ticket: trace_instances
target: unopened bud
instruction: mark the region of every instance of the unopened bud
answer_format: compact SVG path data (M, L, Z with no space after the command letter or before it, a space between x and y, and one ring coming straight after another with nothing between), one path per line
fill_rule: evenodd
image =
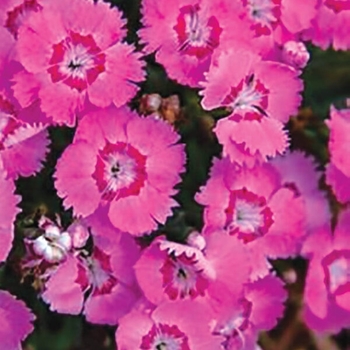
M284 44L282 52L282 58L284 62L292 66L297 69L301 69L305 67L310 57L309 53L306 48L306 47L303 42L289 41Z

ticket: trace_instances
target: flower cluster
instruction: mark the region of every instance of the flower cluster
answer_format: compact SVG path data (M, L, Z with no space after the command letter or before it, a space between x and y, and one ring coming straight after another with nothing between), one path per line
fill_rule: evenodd
M349 49L350 2L333 0L174 0L168 1L142 0L140 47L127 42L127 21L119 9L101 1L83 0L7 0L0 3L0 189L1 195L0 262L5 262L11 251L20 196L15 194L15 179L34 175L41 170L49 152L49 130L65 127L74 128L74 136L57 160L52 176L56 192L66 210L72 209L71 225L65 225L42 214L36 222L36 233L23 238L25 250L19 267L35 276L37 293L51 310L64 314L83 315L88 322L116 326L115 340L119 350L250 350L256 348L260 332L272 329L283 315L288 294L284 282L276 272L273 260L300 257L310 260L306 281L303 315L306 324L316 332L337 332L350 325L350 249L348 245L349 209L342 211L332 236L331 213L326 196L319 188L322 171L314 160L300 151L289 151L290 141L286 125L301 105L303 86L301 74L310 58L304 40L309 40L322 48ZM194 191L195 204L203 207L202 225L184 229L183 236L173 238L167 229L167 221L183 203L179 191L190 147L174 118L164 117L171 104L166 104L156 92L141 98L137 95L146 77L146 62L151 58L163 66L170 79L199 91L199 108L222 113L212 130L223 151L213 159L207 181ZM326 168L325 179L339 202L346 204L350 199L350 164L347 156L350 143L350 109L339 110L332 106L327 126L330 130L329 150L331 159ZM16 350L33 328L34 316L23 304L5 291L0 291L0 321L6 318L6 327L0 331L0 349ZM182 113L179 100L173 97L174 116ZM142 105L137 113L133 107L140 101Z

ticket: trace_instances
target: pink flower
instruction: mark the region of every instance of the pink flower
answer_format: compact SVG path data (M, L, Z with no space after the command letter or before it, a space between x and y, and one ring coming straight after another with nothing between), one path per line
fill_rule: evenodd
M15 187L12 179L6 179L6 173L2 167L1 162L0 163L0 191L1 195L0 208L1 217L0 230L0 262L5 261L11 249L14 236L14 222L17 214L20 210L16 207L21 197L14 195Z
M156 51L156 60L164 66L170 78L174 79L183 84L197 87L199 82L205 79L203 75L208 69L212 60L213 53L228 47L248 47L251 37L248 26L237 15L238 4L232 5L230 0L174 0L164 3L154 0L145 0L142 7L144 28L139 31L140 37L146 45L145 50L147 54ZM231 11L228 16L228 7Z
M257 280L256 282L246 285L242 298L236 299L231 296L224 301L217 305L215 325L213 329L213 334L218 334L224 336L223 348L226 350L250 350L254 348L260 331L272 329L277 323L278 318L282 316L284 309L284 303L287 298L287 294L283 287L283 285L279 279L271 275L267 275L265 278Z
M304 38L311 41L322 48L325 49L332 45L335 50L346 50L350 48L350 42L348 34L350 27L350 0L322 0L316 17L312 23L312 25L304 34Z
M25 305L22 301L16 299L16 298L6 291L0 290L0 323L2 326L0 329L1 349L12 350L16 350L21 349L21 341L25 339L34 329L32 322L35 320L35 317Z
M109 5L102 2L96 4L85 0L63 0L58 4L48 4L39 12L33 12L19 29L17 45L19 60L26 70L17 74L14 79L16 83L13 88L16 97L24 108L28 104L27 96L23 92L29 84L36 83L34 96L40 99L42 111L59 124L74 125L76 117L91 104L100 107L106 107L113 104L119 107L129 101L139 88L134 84L144 79L143 65L140 60L140 55L134 52L133 46L121 42L126 35L124 27L125 21L121 19L121 13L115 8L111 9Z
M310 259L309 267L306 282L304 297L304 318L309 327L316 331L321 333L330 332L338 333L342 328L348 328L350 324L350 252L348 242L348 228L350 224L350 211L346 210L340 214L333 236L328 226L321 227L306 241L302 253Z
M90 255L86 250L77 251L74 255L68 255L65 261L61 263L45 284L45 290L41 297L50 305L50 309L61 313L78 314L82 311L88 321L94 323L115 325L120 317L128 313L141 295L136 284L132 266L139 256L139 250L131 236L127 234L114 235L114 238L109 240L98 235L100 228L91 227L94 237L94 246Z
M165 303L156 308L151 314L142 313L138 311L133 311L121 319L116 334L116 342L119 350L140 349L144 350L171 349L188 350L192 349L211 350L221 349L221 345L222 337L211 335L210 328L210 323L212 320L213 312L206 304L190 301L178 301L171 303Z
M178 204L170 197L177 192L173 187L180 181L179 173L182 172L185 158L183 145L176 144L180 138L170 125L163 121L151 118L142 118L131 112L126 108L111 108L87 115L79 124L73 144L68 147L58 162L56 174L56 186L59 196L63 198L66 209L72 206L75 214L85 216L92 214L100 205L105 208L112 223L118 229L136 235L141 235L154 229L172 213L171 208Z
M266 164L249 170L244 167L238 170L227 158L220 160L215 160L208 182L196 196L197 202L205 206L204 213L204 232L209 235L215 234L215 230L225 230L233 239L237 238L246 244L251 257L252 270L252 278L263 277L268 273L269 265L266 258L284 258L298 253L305 233L304 218L304 203L301 197L296 197L293 191L282 186L280 177L274 168Z
M326 196L319 189L319 183L322 173L316 169L317 165L312 158L298 151L288 152L283 156L274 158L271 163L281 176L281 181L283 186L292 190L296 196L302 197L305 203L306 217L306 228L309 232L313 229L321 226L329 222L331 218L329 205Z
M290 116L296 112L301 100L299 93L303 89L297 71L290 67L280 63L268 61L262 61L259 56L247 51L229 51L219 57L217 66L213 64L207 75L207 81L203 83L204 90L199 93L204 96L201 103L204 108L209 110L220 107L226 107L231 113L229 117L219 120L214 131L223 147L223 154L229 156L232 162L236 162L241 165L245 163L252 167L256 161L266 161L268 157L273 157L284 152L288 144L286 133L283 129L283 123L287 122ZM237 68L234 70L229 68L233 66Z
M194 299L208 300L212 298L218 300L228 292L232 297L237 296L241 293L243 285L248 279L250 270L246 252L241 242L231 239L225 234L218 232L214 235L207 237L205 249L202 251L197 248L160 239L153 242L151 246L145 249L141 257L135 265L136 276L140 286L146 298L156 305L168 300Z

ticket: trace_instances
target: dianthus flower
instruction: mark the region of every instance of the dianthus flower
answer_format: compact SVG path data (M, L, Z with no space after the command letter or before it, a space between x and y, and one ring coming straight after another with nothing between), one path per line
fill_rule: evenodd
M24 70L16 74L14 78L15 84L13 88L16 97L20 102L23 108L39 98L42 111L52 118L55 123L73 126L77 116L92 105L100 107L106 107L113 104L119 107L129 101L139 88L134 84L144 79L144 73L142 69L143 64L140 60L140 54L134 52L134 47L122 42L126 35L125 22L121 17L121 13L115 8L111 9L108 4L101 2L95 4L90 1L82 0L63 0L58 3L47 4L40 12L33 11L19 28L17 47L19 62L24 66Z
M220 344L223 339L221 336L215 336L211 334L210 324L213 318L213 311L205 304L194 301L178 301L174 302L166 302L156 308L151 314L143 313L137 310L133 311L121 319L116 334L116 341L118 349L123 350L135 349L150 350L168 349L185 350L195 349L208 350L217 350L222 349Z
M0 290L0 322L1 326L0 328L1 350L16 350L21 349L21 341L25 339L34 329L32 322L35 320L35 317L22 301L16 299L16 298L6 291Z
M257 161L262 162L284 152L288 144L287 135L283 128L289 117L297 111L301 98L299 94L302 89L302 83L296 70L286 65L277 62L267 61L262 61L260 56L247 51L228 51L220 56L217 65L212 65L207 75L207 81L203 83L204 90L199 93L204 96L200 104L207 110L225 106L231 115L218 121L214 131L223 147L223 154L229 156L232 162L236 162L241 165L245 163L252 167ZM236 67L233 71L232 66Z
M249 350L253 349L258 339L258 332L272 329L277 323L278 318L282 316L284 309L284 303L287 298L287 294L283 287L282 282L276 277L272 275L267 276L245 286L244 294L239 298L234 298L230 295L226 300L220 302L215 309L216 313L215 321L212 333L224 336L223 349L228 350Z
M326 123L330 130L329 148L330 154L330 162L327 166L326 171L326 181L332 188L335 195L340 202L344 203L350 200L350 162L348 156L348 146L350 142L349 131L350 133L350 109L338 110L332 106L330 114L330 120L327 120Z
M311 26L304 34L304 38L311 41L316 45L326 50L331 44L335 50L346 50L350 48L350 40L348 34L350 30L350 0L322 0L318 10L316 18L312 22Z
M19 200L19 196L14 195L15 187L12 179L6 179L6 173L2 166L0 161L0 191L1 195L0 208L1 217L0 224L0 262L5 261L11 249L14 236L14 221L19 210L16 205L18 204Z
M199 82L204 79L204 74L208 69L212 61L213 54L224 47L249 47L251 37L248 25L237 16L238 11L232 10L228 17L227 10L228 6L232 7L231 1L223 0L175 0L168 2L162 2L155 0L144 0L142 10L143 16L142 20L144 27L139 32L141 39L146 45L144 52L149 53L156 51L156 60L164 66L170 78L174 79L183 84L197 87ZM234 8L238 7L237 3Z
M302 198L296 197L294 192L290 189L282 186L281 180L276 170L268 164L249 169L245 168L238 169L225 157L221 160L215 160L208 182L196 196L197 202L205 206L204 213L204 233L210 235L215 235L216 230L224 230L234 239L239 239L245 243L251 256L252 272L252 278L266 276L269 266L267 258L285 258L297 254L301 246L301 241L305 234L304 219L304 202Z
M306 280L304 296L304 318L309 327L317 332L324 333L338 333L341 329L350 327L350 258L349 239L350 211L346 210L340 214L333 236L329 227L324 226L315 231L307 240L304 245L303 251L303 255L310 259Z
M276 157L271 163L275 169L280 173L282 186L293 190L296 196L302 197L305 203L306 219L306 229L310 232L313 228L321 226L330 221L330 209L326 196L319 189L318 185L322 173L316 169L317 165L311 157L307 157L304 153L297 151L292 152L287 152L284 156Z
M203 251L197 248L160 239L155 240L150 247L144 250L142 256L135 265L136 276L140 286L146 298L157 305L166 300L197 299L207 300L211 298L218 300L226 293L238 297L242 290L243 284L249 279L250 268L245 249L242 243L229 237L225 234L215 233L217 234L207 237L205 248Z
M94 246L90 252L85 249L76 250L74 254L67 255L65 261L59 265L54 273L52 273L45 285L45 290L42 296L43 300L50 304L50 309L63 313L78 314L82 311L88 321L94 323L115 325L120 317L128 313L141 294L136 284L132 266L139 257L139 250L131 235L114 233L113 238L109 239L98 235L101 229L100 224L95 227L88 225L93 235Z
M171 213L171 208L178 204L170 197L177 192L173 187L180 181L180 173L183 169L185 158L183 145L176 144L179 140L179 136L169 124L161 120L157 120L152 117L142 118L125 108L119 108L111 107L85 116L78 127L74 142L65 151L58 163L56 173L56 186L59 196L63 198L66 209L72 206L75 214L85 216L92 214L100 205L106 207L109 218L114 226L123 231L136 235L141 235L156 228L159 223L164 223L166 219Z

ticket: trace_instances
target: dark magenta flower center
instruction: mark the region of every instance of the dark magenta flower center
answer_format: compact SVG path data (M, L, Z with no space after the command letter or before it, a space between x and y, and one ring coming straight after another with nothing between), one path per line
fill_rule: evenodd
M255 32L257 36L267 35L271 34L272 30L277 26L280 20L281 12L281 0L243 0L243 4L246 6L248 13L249 17L253 20L254 24L253 23L252 28Z
M115 199L138 194L143 186L147 176L145 167L146 161L146 157L139 153L140 152L130 145L123 142L118 142L114 144L107 142L106 146L100 151L97 157L96 167L93 176L102 195L102 199L110 201Z
M170 254L166 259L160 270L163 277L163 284L164 292L168 295L171 300L182 299L188 297L193 299L200 295L203 296L209 285L208 279L202 274L202 270L196 265L197 262L194 255L189 258L184 252L181 255L177 256Z
M228 208L225 210L226 216L226 222L225 229L227 229L231 235L236 235L246 243L247 243L265 235L273 223L273 214L270 208L267 206L266 199L255 194L249 191L245 188L232 191Z
M49 63L52 65L48 69L52 82L56 83L61 81L72 88L76 89L81 92L94 82L101 73L105 71L105 54L100 49L91 35L81 35L71 31L69 36L57 44L53 45L53 53Z
M325 282L328 289L331 294L342 294L350 292L350 250L335 250L329 254L323 259L322 263L325 273Z
M142 338L140 349L145 350L190 350L188 343L188 337L175 325L170 326L166 324L156 324L158 325L153 325L149 333Z
M254 74L252 74L243 79L242 79L238 85L234 87L232 87L230 93L226 96L222 102L222 105L226 106L232 110L232 114L229 118L237 121L242 119L249 120L261 120L265 116L267 116L266 110L268 106L268 95L269 91L259 80L255 78Z
M81 257L81 265L78 265L78 276L76 282L81 285L81 289L85 292L91 289L91 295L93 296L106 294L110 294L112 289L118 282L117 278L113 275L113 271L110 264L110 256L105 253L97 247L94 247L92 255L85 257Z
M219 25L218 21L215 16L208 17L203 14L198 4L194 6L190 5L182 7L178 16L177 23L174 27L178 37L179 47L179 51L184 54L197 57L198 59L202 59L212 54L215 48L218 47L222 30Z

